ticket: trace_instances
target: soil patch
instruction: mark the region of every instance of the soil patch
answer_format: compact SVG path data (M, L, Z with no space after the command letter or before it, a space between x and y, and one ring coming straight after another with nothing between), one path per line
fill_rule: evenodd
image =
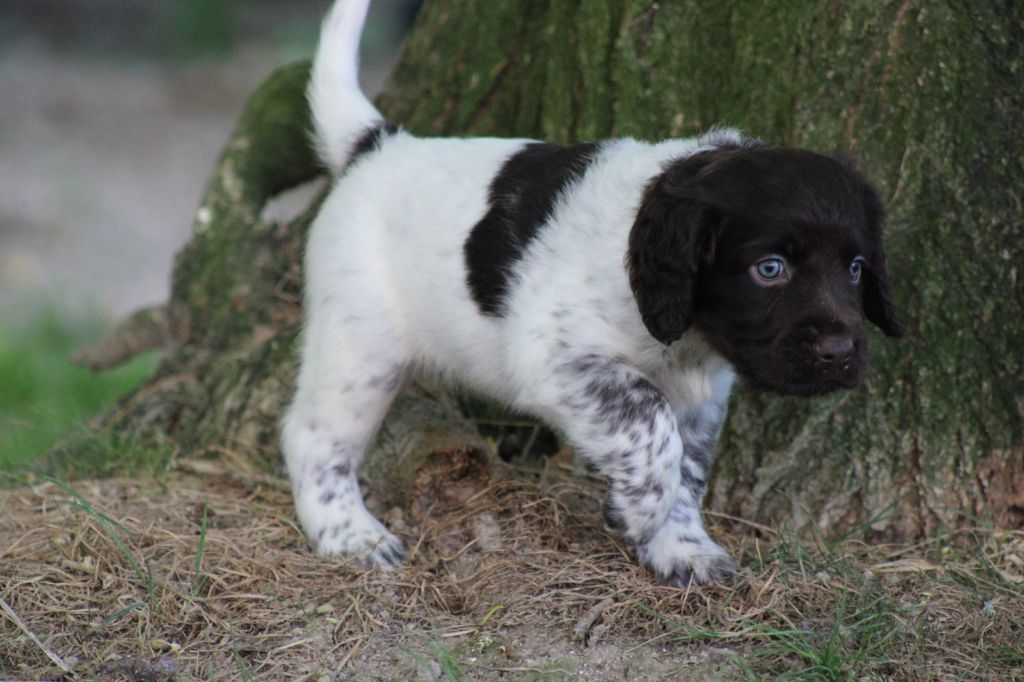
M744 573L734 585L684 590L658 586L602 528L598 488L561 472L493 482L459 509L391 510L385 516L414 550L407 567L387 573L313 556L296 526L289 493L277 479L196 475L178 471L155 481L118 479L44 484L5 491L0 498L0 596L7 608L0 622L0 676L17 678L188 679L716 679L785 672L819 678L827 672L923 679L1020 675L1024 635L1024 532L968 533L973 550L960 549L955 537L911 547L804 542L762 526L715 518L712 531L739 558Z

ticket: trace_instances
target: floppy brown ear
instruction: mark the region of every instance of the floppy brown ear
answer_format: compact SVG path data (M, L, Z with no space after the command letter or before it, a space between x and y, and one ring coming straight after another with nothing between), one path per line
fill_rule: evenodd
M884 221L884 208L875 190L865 183L864 190L867 248L863 287L863 300L865 316L888 336L896 338L903 336L904 329L897 313L895 304L892 297L882 241L882 229Z
M629 237L627 264L630 284L645 326L653 337L667 345L680 338L691 324L695 288L702 254L709 240L712 225L718 221L717 211L698 202L691 184L698 171L710 161L715 153L709 152L679 162L652 180L645 192Z

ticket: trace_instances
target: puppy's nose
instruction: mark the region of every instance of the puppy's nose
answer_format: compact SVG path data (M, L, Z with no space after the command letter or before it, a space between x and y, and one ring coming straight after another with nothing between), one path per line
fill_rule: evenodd
M842 336L824 336L815 343L815 350L819 361L826 364L835 364L840 365L844 369L848 368L854 351L854 343L852 337Z

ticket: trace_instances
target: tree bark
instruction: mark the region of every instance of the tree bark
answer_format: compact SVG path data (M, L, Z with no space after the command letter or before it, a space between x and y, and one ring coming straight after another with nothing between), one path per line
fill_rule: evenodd
M1024 261L1024 5L1010 1L985 3L906 1L832 3L652 2L645 0L465 0L426 4L379 105L388 117L417 134L533 136L563 142L629 135L647 139L693 135L715 124L732 125L772 143L853 152L888 201L888 265L909 334L899 343L873 334L870 377L862 389L813 400L786 399L740 391L733 400L709 497L715 510L770 522L907 537L984 520L1019 526L1024 520L1024 298L1020 270ZM317 172L305 142L304 66L277 73L256 95L229 143L196 219L195 238L177 259L171 308L177 344L154 379L128 399L109 427L126 433L146 429L171 434L191 448L251 448L273 459L276 419L290 393L299 320L301 242L316 205L288 226L259 221L260 207L270 195Z

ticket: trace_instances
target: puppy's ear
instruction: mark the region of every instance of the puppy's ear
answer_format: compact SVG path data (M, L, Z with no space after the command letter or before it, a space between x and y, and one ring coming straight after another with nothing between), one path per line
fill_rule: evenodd
M719 221L717 212L698 201L695 183L700 171L715 158L715 152L706 152L676 163L651 181L646 189L629 237L627 264L630 284L645 326L653 337L667 345L680 338L691 324L698 269L710 240L711 226Z
M882 228L884 221L884 207L876 192L865 181L864 189L867 247L868 253L865 254L866 264L863 287L864 307L866 317L887 335L895 338L902 337L904 329L898 315L892 298L882 242Z

